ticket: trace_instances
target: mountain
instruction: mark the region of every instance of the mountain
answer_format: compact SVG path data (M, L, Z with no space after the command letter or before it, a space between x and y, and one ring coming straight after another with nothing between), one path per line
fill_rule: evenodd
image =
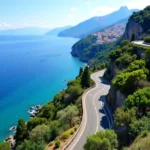
M55 28L51 30L44 34L47 35L58 35L61 31L71 28L72 26L71 25L69 26L61 27Z
M117 40L122 36L125 30L126 24L128 19L123 19L125 20L121 20L114 24L101 30L102 31L95 32L94 34L90 34L90 35L80 40L72 46L72 49L71 54L74 56L79 58L79 60L86 62L91 66L95 66L96 64L100 64L103 62L109 61L108 60L108 53L113 49L116 44Z
M35 27L27 27L23 28L12 29L6 30L0 30L0 35L42 35L49 31L51 29L49 28Z
M59 33L59 36L66 37L64 36L69 37L81 38L84 37L89 34L95 30L99 30L106 27L111 25L119 21L120 20L127 18L134 12L139 11L136 9L129 10L126 6L122 6L120 9L110 14L104 16L94 17L81 23L80 23L77 25L71 28L65 30Z
M135 36L136 41L137 40L141 40L145 38L146 36L150 34L150 6L147 6L145 9L135 13L133 13L132 17L131 15L128 22L126 28L123 38L123 39L127 40L131 40L131 38L134 32Z

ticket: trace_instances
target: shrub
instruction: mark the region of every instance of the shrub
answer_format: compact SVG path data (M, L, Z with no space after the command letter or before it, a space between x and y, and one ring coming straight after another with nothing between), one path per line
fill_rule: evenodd
M63 139L67 139L70 135L70 134L67 130L63 135Z
M148 135L148 131L146 130L144 130L141 135L143 137L147 137Z
M70 133L72 136L75 132L73 128L70 132Z
M59 148L60 146L60 141L59 140L55 142L55 148Z
M145 38L144 41L146 43L150 43L150 36L149 36Z

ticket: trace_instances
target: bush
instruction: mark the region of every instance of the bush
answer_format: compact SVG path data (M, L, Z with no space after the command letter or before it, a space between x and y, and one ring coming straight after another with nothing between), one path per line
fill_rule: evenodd
M141 135L143 137L147 137L148 135L148 131L146 130L144 130Z
M149 36L145 38L144 41L146 43L150 43L150 36Z
M75 132L73 128L70 132L70 133L72 136Z
M59 148L60 146L60 141L56 141L55 144L55 148Z
M67 138L71 135L70 134L67 130L63 135L63 139L69 139Z

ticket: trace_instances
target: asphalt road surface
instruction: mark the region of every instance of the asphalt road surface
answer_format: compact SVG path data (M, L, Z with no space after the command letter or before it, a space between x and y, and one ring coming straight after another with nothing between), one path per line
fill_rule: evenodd
M106 103L105 100L105 96L108 94L110 87L109 83L102 78L103 74L104 74L105 70L103 70L96 73L92 74L91 78L95 81L96 85L97 86L93 88L84 94L82 99L83 107L83 120L79 132L73 141L69 146L67 149L68 150L83 150L83 145L85 144L87 136L91 135L97 132L97 131L104 130L108 128L111 128L113 123L113 119L111 111L110 112L109 107Z

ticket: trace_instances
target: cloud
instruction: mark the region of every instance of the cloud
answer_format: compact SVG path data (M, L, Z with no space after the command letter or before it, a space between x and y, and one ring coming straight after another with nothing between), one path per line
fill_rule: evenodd
M108 14L118 9L119 8L114 7L104 6L100 6L98 7L97 7L90 12L91 15L94 16L100 16Z
M71 12L76 12L77 10L77 8L76 7L72 7L71 10Z

